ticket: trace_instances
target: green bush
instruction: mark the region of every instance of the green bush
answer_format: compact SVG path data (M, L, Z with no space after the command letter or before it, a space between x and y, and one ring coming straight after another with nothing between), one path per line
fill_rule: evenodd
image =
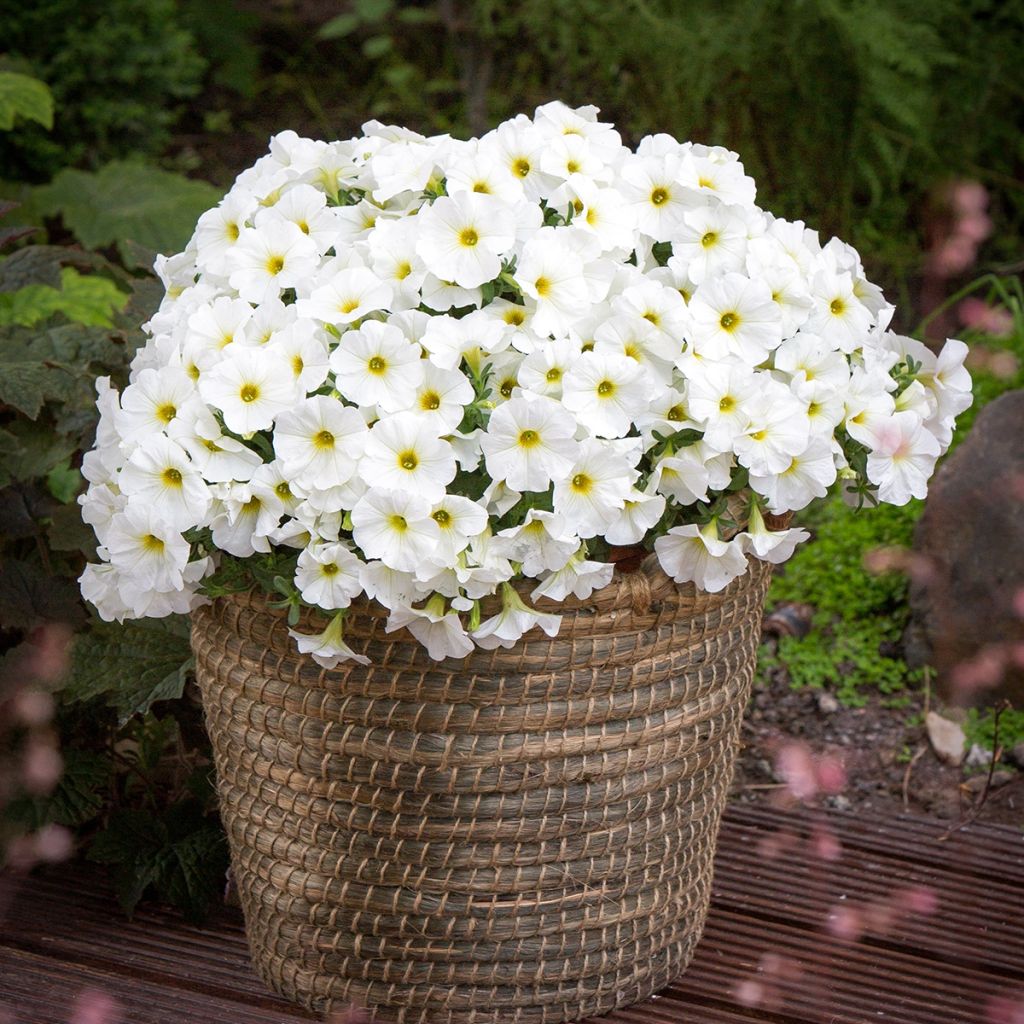
M24 71L48 84L59 110L52 133L35 124L19 125L0 150L0 180L44 182L64 166L95 166L117 158L158 155L165 146L184 101L199 93L205 62L194 50L192 35L183 27L175 0L40 0L34 3L0 0L0 22L3 26L2 50L10 70Z

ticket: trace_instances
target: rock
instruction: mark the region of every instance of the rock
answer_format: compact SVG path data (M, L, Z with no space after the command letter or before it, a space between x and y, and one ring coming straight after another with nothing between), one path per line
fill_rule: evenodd
M824 714L834 714L840 710L840 705L837 699L831 693L823 691L817 695L817 705L819 710Z
M992 762L993 756L992 752L977 744L972 744L965 760L966 765L972 767L986 767Z
M952 766L957 766L961 764L964 757L965 735L962 728L959 724L941 716L937 712L929 711L925 720L927 734L933 749L940 760Z
M999 788L1013 781L1018 774L1008 770L998 770L992 773L990 787L992 789ZM981 793L989 781L987 774L980 774L969 777L963 784L964 788L973 793Z
M1010 760L1020 768L1024 768L1024 741L1020 741L1013 746L1008 755Z
M827 797L826 804L838 811L842 812L849 811L852 807L852 803L849 798L841 794Z
M1024 586L1024 444L1024 389L1006 393L982 410L968 436L936 474L915 532L916 572L912 573L910 647L915 659L927 656L936 669L939 691L963 704L992 704L1005 697L1017 706L1024 706L1024 666L994 656L1024 642L1024 621L1014 609L1014 597Z

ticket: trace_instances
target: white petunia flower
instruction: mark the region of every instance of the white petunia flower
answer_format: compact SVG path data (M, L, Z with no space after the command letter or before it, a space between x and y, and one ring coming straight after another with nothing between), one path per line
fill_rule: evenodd
M790 459L789 464L778 473L760 475L756 473L750 473L750 487L767 499L769 510L775 514L802 509L815 498L825 497L829 488L836 480L837 472L830 439L812 436L806 449Z
M452 445L439 437L430 423L412 412L395 413L378 421L367 436L363 455L359 463L359 474L367 485L414 493L431 502L439 501L457 471Z
M617 438L627 435L635 418L640 415L651 396L653 390L649 376L635 360L616 354L603 354L596 352L584 352L564 378L562 403L587 427L598 437Z
M409 406L416 389L423 380L420 347L408 341L397 327L369 320L357 330L346 331L329 358L338 391L348 399L362 406L378 405L388 411L398 411Z
M666 505L665 498L657 494L648 494L633 488L626 499L623 507L604 534L606 540L610 545L627 546L640 543L650 529L654 527L663 515Z
M552 399L521 393L500 406L494 412L480 441L489 474L493 480L504 480L508 486L517 490L542 491L547 489L554 477L565 475L579 452L575 438L576 422L560 404Z
M533 330L544 335L564 336L589 309L591 301L589 287L584 275L583 261L573 247L562 241L557 231L539 235L527 242L523 249L514 277L527 300Z
M438 661L448 658L461 659L474 651L474 644L467 634L456 612L446 610L444 597L434 594L421 610L408 605L398 605L391 610L385 631L390 633L405 627L426 649L429 657Z
M560 616L541 612L526 605L509 583L501 583L501 593L503 605L501 611L484 622L471 634L478 646L485 649L511 648L528 632L538 626L549 636L557 635L561 622Z
M675 527L655 541L655 549L661 568L678 583L692 582L700 589L713 593L719 592L747 570L747 564L742 545L738 537L726 542L719 538L717 523L714 519L704 527L693 524Z
M117 481L121 491L136 503L144 503L159 509L160 515L172 528L183 531L204 523L211 501L210 490L182 447L165 436L157 434L146 437L132 452Z
M356 266L338 270L324 283L313 289L308 298L300 298L296 304L300 316L338 327L354 323L366 317L369 313L388 308L392 298L392 288L368 268Z
M812 308L806 323L806 329L848 354L854 352L863 342L872 324L872 314L855 295L853 279L849 273L837 273L821 270L811 281Z
M344 640L343 623L343 613L339 612L332 619L328 626L319 634L303 634L293 629L289 629L289 634L296 642L298 650L303 654L309 654L322 668L331 669L345 661L353 661L362 665L370 665L369 658L352 650Z
M562 568L546 576L542 581L530 594L534 600L544 597L557 601L563 601L571 594L580 600L587 600L595 590L600 590L611 582L615 567L613 563L604 563L587 560L582 550L572 556Z
M753 473L765 475L784 471L791 463L792 458L806 450L810 437L810 421L803 404L781 385L767 386L748 404L749 425L734 438L733 449L739 462Z
M319 254L313 241L294 224L282 220L265 224L259 228L246 228L242 230L238 241L231 249L227 257L230 284L246 302L259 303L278 296L285 289L294 288L313 274L317 266Z
M274 448L285 474L305 488L314 487L324 489L345 484L355 472L357 461L363 452L367 437L366 423L356 410L333 398L317 395L279 416L274 431Z
M421 221L416 251L428 269L441 280L450 281L467 288L474 288L496 278L501 270L501 257L513 247L516 233L516 218L510 207L493 197L463 191L451 197L443 196L419 214Z
M121 396L120 408L115 414L117 430L123 440L136 442L150 434L165 432L176 422L187 421L193 417L201 406L195 383L183 369L173 364L157 369L153 368L142 370L126 388Z
M685 262L689 278L699 285L712 277L742 270L747 249L748 233L747 222L731 207L721 204L701 205L685 212L682 224L673 237L673 255Z
M471 539L482 533L487 528L488 520L486 510L478 503L459 495L445 494L434 506L431 511L431 517L438 526L438 543L434 557L438 565L446 566L453 564L459 553L465 549Z
M683 224L685 213L701 201L694 192L683 184L682 177L683 160L673 153L660 156L628 157L622 168L620 189L640 231L655 241L673 239Z
M580 341L570 336L553 340L546 344L539 346L527 355L519 367L518 380L521 387L536 394L556 399L562 396L564 375L578 359L581 351Z
M359 574L362 563L343 543L313 544L301 552L298 558L295 583L306 603L317 606L329 611L348 607L353 599L363 591Z
M745 532L739 535L739 539L745 551L761 560L774 564L780 564L786 561L792 556L797 544L809 539L810 535L806 529L794 528L778 531L768 530L759 507L755 502L751 509L749 522Z
M492 542L495 550L504 557L522 564L523 574L530 576L539 576L542 572L556 570L562 567L579 546L579 538L568 526L563 516L537 509L530 509L521 525L510 527L499 532Z
M428 361L422 361L422 379L416 389L408 410L424 419L438 434L443 435L457 429L465 414L465 407L471 403L474 397L473 387L464 374L457 370L445 370Z
M742 275L729 273L711 280L700 286L688 307L692 324L692 336L695 350L704 357L720 360L732 355L753 366L759 365L782 340L781 314L777 305L773 302L767 285L758 280L752 280Z
M297 388L294 375L283 358L266 349L236 348L202 377L198 390L204 400L221 412L228 428L235 433L247 436L258 430L270 428L276 416L294 404L297 397Z
M174 591L183 588L183 573L189 559L190 546L181 534L160 513L159 509L146 502L129 502L125 509L113 517L108 528L105 546L110 563L114 566L140 590Z
M927 483L941 450L938 441L924 428L921 418L910 412L895 412L892 417L875 425L868 430L869 455L867 461L867 478L878 487L879 500L896 505L904 505L912 498L924 498L927 491Z
M608 445L596 439L589 439L581 445L580 456L564 477L555 480L553 496L554 511L571 523L580 537L585 539L602 534L614 523L632 490L636 474L625 458L611 451Z
M439 541L439 527L431 517L431 503L417 493L372 488L359 501L352 510L353 537L368 559L380 559L391 569L413 573L420 564L433 558Z

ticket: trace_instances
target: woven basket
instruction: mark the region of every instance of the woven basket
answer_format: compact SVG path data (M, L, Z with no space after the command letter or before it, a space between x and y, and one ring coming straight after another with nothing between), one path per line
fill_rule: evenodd
M194 613L192 639L217 768L220 803L255 967L273 989L319 1012L352 1004L375 1008L381 1021L516 1024L578 1020L641 1000L683 971L702 932L710 891L713 851L752 675L769 566L757 561L720 595L676 585L649 560L583 602L568 601L558 637L531 632L513 650L477 651L462 661L433 662L407 632L385 634L385 611L363 602L349 610L345 639L373 664L326 671L296 652L283 618L257 593L222 598Z

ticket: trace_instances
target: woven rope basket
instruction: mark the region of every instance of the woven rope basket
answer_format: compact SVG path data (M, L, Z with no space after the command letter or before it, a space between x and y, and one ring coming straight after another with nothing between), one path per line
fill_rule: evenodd
M716 596L672 583L650 560L583 602L567 601L558 637L531 632L513 650L477 651L462 661L433 662L406 631L385 634L385 611L362 602L346 617L346 640L373 664L326 671L296 652L283 617L257 593L222 598L194 613L192 639L217 768L220 803L255 967L273 989L319 1012L359 1004L398 1024L556 1022L576 1020L642 1000L683 971L701 934L710 893L714 845L752 677L769 566L753 560L746 574Z

